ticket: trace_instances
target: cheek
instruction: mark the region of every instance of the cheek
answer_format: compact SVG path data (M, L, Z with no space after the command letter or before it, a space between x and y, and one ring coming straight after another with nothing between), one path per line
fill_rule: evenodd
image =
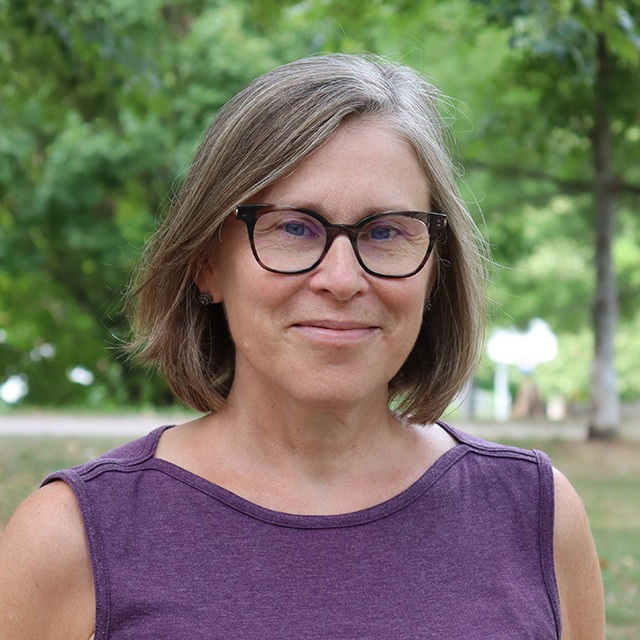
M405 317L421 321L429 291L430 283L426 275L414 282L410 279L406 281L399 280L390 282L396 287L387 288L386 296L387 304L392 308L397 309L399 314Z
M258 270L253 269L252 264L242 274L227 272L227 279L223 287L224 298L223 305L234 344L253 350L274 340L274 334L286 315L287 306L293 295L289 287L285 286L281 276L274 276L263 270L258 266Z
M413 346L421 329L424 315L427 296L427 283L425 282L417 286L403 296L403 300L399 307L401 309L402 323L404 325L406 334L406 340Z

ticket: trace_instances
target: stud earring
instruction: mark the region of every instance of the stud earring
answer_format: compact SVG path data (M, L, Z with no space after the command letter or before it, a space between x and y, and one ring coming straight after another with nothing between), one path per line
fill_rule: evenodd
M425 311L430 311L432 308L432 302L431 298L427 298L426 302L425 300L425 306L424 304Z
M199 303L203 306L208 306L212 304L213 300L212 296L208 293L204 292L200 292L198 296L198 299Z

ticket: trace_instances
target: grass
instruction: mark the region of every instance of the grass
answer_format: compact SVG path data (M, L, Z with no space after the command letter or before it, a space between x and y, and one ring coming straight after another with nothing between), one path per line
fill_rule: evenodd
M528 439L509 442L520 446L542 449L548 453L556 467L562 470L575 486L585 503L598 549L605 587L608 626L607 635L608 640L628 640L640 638L640 611L637 604L640 600L640 442L623 441L613 442L579 442L539 441ZM43 477L51 471L81 463L122 442L123 438L77 437L42 437L0 436L0 531L20 501L36 488Z

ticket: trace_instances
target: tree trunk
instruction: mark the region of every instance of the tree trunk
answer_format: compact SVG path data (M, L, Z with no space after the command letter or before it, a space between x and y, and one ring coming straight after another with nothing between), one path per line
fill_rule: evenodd
M615 234L616 197L613 164L611 123L607 112L608 72L607 42L604 34L598 34L597 47L598 68L594 90L595 94L594 124L592 134L594 166L594 203L596 242L595 256L596 270L596 283L593 313L595 348L592 370L591 405L589 415L589 438L610 439L617 436L620 420L620 403L616 376L614 343L618 314L617 283L612 251Z

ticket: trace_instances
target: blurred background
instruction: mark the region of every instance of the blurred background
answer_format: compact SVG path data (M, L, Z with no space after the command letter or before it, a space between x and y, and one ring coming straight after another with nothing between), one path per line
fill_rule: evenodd
M581 410L595 435L611 435L620 425L619 401L632 406L640 397L640 266L640 51L639 2L549 1L310 0L306 1L103 0L89 3L78 0L3 0L0 9L0 413L16 407L81 407L95 409L171 405L174 401L161 381L130 365L118 351L127 328L121 313L121 297L141 247L169 202L202 133L218 108L256 75L289 60L322 51L374 52L418 68L450 96L443 113L452 133L452 152L462 171L461 186L470 209L493 250L491 327L532 336L528 347L513 349L510 343L484 362L463 410L467 416L487 418L548 411L556 419ZM534 326L556 339L557 349L536 343ZM524 386L531 398L517 403Z
M492 249L490 326L486 356L468 392L450 410L452 421L486 428L494 438L545 438L585 496L596 479L589 507L602 545L612 638L640 638L640 624L633 606L640 582L640 448L640 41L640 0L445 0L173 0L0 0L0 427L17 417L56 415L62 431L73 415L105 415L113 426L130 414L182 412L160 379L124 360L119 348L127 333L121 300L141 248L172 198L204 129L219 107L255 76L286 61L319 52L374 52L417 68L450 96L443 107L464 199ZM90 456L98 445L67 439L58 456L33 462L33 442L0 437L0 479L21 477L21 483L0 495L0 528L17 499L38 480L41 469Z

